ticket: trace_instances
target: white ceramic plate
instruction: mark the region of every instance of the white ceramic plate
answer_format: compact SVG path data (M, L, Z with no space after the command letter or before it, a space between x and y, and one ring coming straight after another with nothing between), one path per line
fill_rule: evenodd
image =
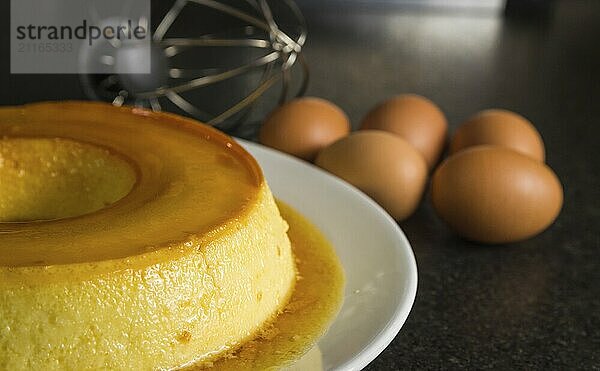
M404 323L414 302L417 286L417 270L413 252L405 236L394 220L379 206L367 196L349 184L307 163L261 145L238 139L241 144L257 159L275 196L292 206L313 222L333 244L345 270L346 279L345 298L341 310L325 336L318 343L322 355L323 367L327 370L358 370L364 367L383 351L394 338Z

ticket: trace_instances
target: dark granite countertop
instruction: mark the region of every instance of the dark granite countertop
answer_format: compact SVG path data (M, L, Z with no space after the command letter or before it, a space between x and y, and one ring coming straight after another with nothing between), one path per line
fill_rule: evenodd
M600 124L600 43L600 3L566 1L557 3L548 13L533 19L505 18L483 13L469 14L387 7L369 9L359 6L329 11L307 10L311 35L305 51L313 73L309 93L331 99L347 110L355 125L372 105L388 96L403 92L414 92L428 97L440 105L448 117L451 130L476 111L494 107L511 109L528 117L541 132L547 148L547 161L562 181L565 193L564 207L556 222L542 234L527 241L503 246L482 246L464 241L452 234L435 215L429 201L425 200L415 215L401 225L412 244L419 270L418 293L411 314L395 340L367 369L600 369Z
M557 1L542 14L532 17L502 17L483 11L471 12L396 6L381 2L373 7L359 2L335 3L328 5L314 1L302 6L309 24L309 38L304 51L311 67L311 82L308 93L332 100L345 109L355 125L374 103L395 94L410 92L425 95L440 105L449 119L451 130L476 111L494 107L511 109L529 118L541 132L547 148L547 161L562 181L565 193L564 207L556 222L542 234L524 242L501 246L482 246L464 241L452 234L435 215L427 198L413 217L400 224L412 244L419 268L419 285L415 304L406 323L394 341L367 369L371 370L418 369L600 369L600 131L600 3L592 1ZM77 76L10 76L5 51L0 78L0 105L50 99L84 98ZM8 23L5 18L1 43L8 50Z

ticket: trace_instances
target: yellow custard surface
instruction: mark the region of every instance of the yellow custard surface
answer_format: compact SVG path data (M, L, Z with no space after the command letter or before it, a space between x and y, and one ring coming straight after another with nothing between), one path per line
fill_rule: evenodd
M0 369L169 369L212 360L237 348L269 326L288 302L296 283L296 265L287 234L288 224L282 219L262 172L252 157L228 137L211 128L185 118L133 108L119 108L97 103L70 102L38 104L0 109L0 245Z

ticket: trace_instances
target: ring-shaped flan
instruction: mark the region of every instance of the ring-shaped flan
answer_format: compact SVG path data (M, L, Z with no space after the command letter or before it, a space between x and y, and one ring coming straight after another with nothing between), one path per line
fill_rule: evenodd
M172 114L159 114L136 108L120 108L98 103L67 102L38 104L0 109L0 204L0 278L0 369L170 369L212 359L249 340L277 315L292 293L297 274L285 224L258 165L250 155L227 136L207 126ZM68 201L28 203L22 213L13 203L31 199ZM47 210L71 201L73 205L55 215ZM91 182L88 174L98 175Z

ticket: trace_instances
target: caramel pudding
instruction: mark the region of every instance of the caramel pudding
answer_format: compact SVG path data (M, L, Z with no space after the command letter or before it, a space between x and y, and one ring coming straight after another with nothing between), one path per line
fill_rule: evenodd
M297 278L296 265L287 232L288 226L280 214L257 162L229 137L209 127L175 115L153 113L137 108L116 108L106 104L69 102L36 104L0 110L0 369L170 369L210 361L236 350L269 327L291 298Z

